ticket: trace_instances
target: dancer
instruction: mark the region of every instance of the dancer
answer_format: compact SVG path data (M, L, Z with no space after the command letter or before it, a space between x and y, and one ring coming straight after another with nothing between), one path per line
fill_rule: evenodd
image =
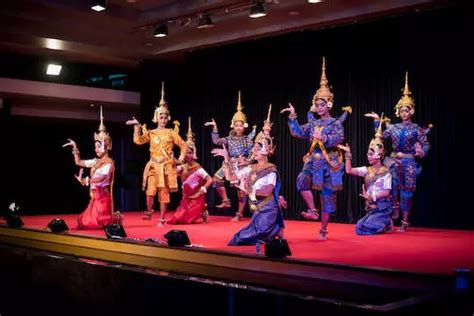
M252 131L248 135L244 135L245 130L248 126L247 120L245 115L242 111L243 107L241 103L241 93L239 90L238 97L237 111L232 118L230 126L232 129L228 136L220 138L217 124L214 119L204 124L206 126L212 126L212 140L214 144L220 146L225 145L231 158L231 166L236 170L248 164L249 160L248 158L251 153L251 150L253 146L253 139L256 133L256 127L254 126ZM214 175L213 179L214 181L213 185L221 198L221 204L217 205L216 208L230 208L231 204L225 188L225 176L223 167L221 167ZM238 210L231 221L239 221L243 216L244 210L246 203L246 195L239 190L238 193Z
M351 160L352 158L351 149L347 143L346 146L338 145L339 148L345 151L345 169L346 173L364 178L365 185L362 186L362 192L360 196L365 199L365 209L367 213L356 223L356 233L359 235L370 235L382 233L392 228L391 216L393 211L391 199L392 177L389 169L382 164L384 156L384 147L383 143L381 125L379 125L374 138L370 142L367 156L370 166L364 167L353 168Z
M416 190L416 179L421 172L421 166L417 160L425 157L430 149L430 146L427 135L432 127L431 123L428 128L423 128L411 121L415 112L415 103L408 86L408 72L406 72L403 94L401 98L395 107L395 112L396 116L401 118L402 123L392 124L386 123L386 128L383 132L383 140L390 139L392 143L392 154L384 160L384 165L391 169L393 180L392 188L393 210L393 220L399 218L399 212L400 208L402 212L402 217L401 224L398 230L405 233L409 225L409 218L412 207L414 193ZM380 123L380 118L375 112L366 114L366 116L373 118L376 128Z
M63 147L71 146L75 164L81 168L78 175L74 177L84 186L90 186L90 200L88 205L84 212L78 217L78 229L99 229L104 226L120 220L121 217L119 212L114 212L113 195L112 191L114 178L114 162L110 157L109 153L112 148L112 140L110 136L107 132L103 121L102 106L100 109L100 124L98 133L94 133L95 151L97 158L86 160L81 160L79 151L76 143L73 139L68 139L68 143L64 144ZM82 178L83 168L90 168L90 177Z
M283 237L284 222L282 213L279 206L286 207L286 202L283 197L279 196L280 181L276 166L268 162L268 156L273 148L271 138L262 137L253 147L253 153L256 163L244 167L235 172L231 165L232 162L224 144L222 149L217 148L212 150L213 156L220 156L224 157L224 167L226 180L237 182L242 191L248 195L250 208L253 213L250 223L237 232L229 243L230 246L245 245L253 245L259 242L265 243L276 237Z
M304 165L297 178L297 187L308 209L300 214L305 218L315 220L319 219L319 213L316 208L312 190L321 191L321 200L322 216L318 239L325 240L328 233L327 228L331 213L336 212L336 191L342 190L343 161L342 152L336 147L344 141L344 130L342 123L347 115L346 113L338 119L332 117L330 111L333 106L333 94L329 88L326 74L325 60L323 56L322 71L320 85L313 98L311 112L315 112L321 117L317 119L312 118L304 125L299 125L294 107L291 103L279 113L289 112L289 126L292 136L302 139L311 139L310 151L303 157ZM351 112L350 107L345 110Z
M161 227L164 226L167 207L170 200L170 192L176 192L178 188L177 177L177 164L182 164L186 155L187 147L185 142L179 135L176 126L177 122L175 122L175 130L166 127L171 118L167 103L164 98L164 81L162 84L161 99L159 105L155 110L153 120L159 126L152 130L148 130L145 124L141 126L139 122L134 117L125 124L134 126L134 133L133 142L139 145L150 143L150 159L145 167L143 175L142 190L146 192L146 201L147 209L144 214L143 220L151 220L152 216L155 195L158 195L158 201L160 204L160 217L157 226ZM180 155L177 161L174 157L173 148L176 144L180 149Z
M169 224L186 224L207 222L208 218L208 213L205 198L207 190L213 182L212 178L203 168L200 164L196 162L197 156L194 135L191 128L191 118L189 117L187 137L186 143L188 147L185 158L185 164L178 166L178 172L180 175L182 182L182 199L179 206L171 218L166 222Z

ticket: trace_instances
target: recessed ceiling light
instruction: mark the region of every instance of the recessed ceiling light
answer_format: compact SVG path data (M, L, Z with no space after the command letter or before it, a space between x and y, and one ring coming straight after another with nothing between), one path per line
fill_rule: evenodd
M107 1L105 0L95 0L91 2L91 4L90 8L95 11L98 12L105 10L107 7Z
M46 70L47 75L54 75L56 76L60 74L62 67L62 65L54 64L48 64L47 71Z

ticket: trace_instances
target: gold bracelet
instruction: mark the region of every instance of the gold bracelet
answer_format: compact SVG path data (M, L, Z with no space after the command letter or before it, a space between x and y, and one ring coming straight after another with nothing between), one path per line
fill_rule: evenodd
M288 117L289 117L289 119L293 120L297 118L297 113L296 112L294 113L290 113Z

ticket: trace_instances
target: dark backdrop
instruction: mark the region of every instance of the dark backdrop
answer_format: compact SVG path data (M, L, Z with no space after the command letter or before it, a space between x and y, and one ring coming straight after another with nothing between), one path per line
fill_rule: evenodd
M405 70L409 71L410 85L416 104L414 121L423 126L432 123L434 127L429 137L433 148L423 162L423 171L418 180L412 223L420 226L472 228L472 217L466 203L465 186L461 182L465 166L461 136L468 127L461 126L462 106L467 100L463 82L469 79L466 71L469 57L466 51L469 35L466 29L466 14L462 7L450 6L442 8L316 31L305 31L243 43L189 52L183 64L143 63L140 72L142 99L142 110L136 117L150 126L154 108L158 104L161 79L166 81L166 95L173 118L181 120L183 137L187 127L186 120L188 115L192 117L197 140L199 160L211 174L219 168L220 160L209 154L212 147L210 129L203 126L205 121L215 118L222 136L227 135L231 117L235 111L238 90L242 90L242 102L250 125L256 124L261 128L269 103L273 104L272 122L277 148L276 154L271 160L277 164L283 183L281 192L290 202L285 218L298 219L304 205L295 188L295 179L302 166L302 157L309 147L308 142L292 138L287 128L287 116L277 113L290 101L296 106L300 123L304 123L312 97L319 85L322 55L327 57L327 75L335 96L334 116L340 115L342 106L351 105L354 111L345 123L346 138L355 153L354 165L366 164L365 152L373 134L372 121L362 115L370 111L383 112L396 121L393 108L401 96ZM25 205L25 212L80 212L87 204L87 193L77 186L72 177L75 170L70 152L59 147L67 137L76 137L81 149L89 147L92 156L92 133L97 127L97 122L52 121L12 118L3 107L2 127L8 127L3 133L3 157L8 159L4 169L9 188L4 189L2 205L19 198ZM135 210L144 208L144 196L139 191L141 173L148 156L148 147L132 145L131 129L121 124L110 124L114 139L114 158L118 164L116 204L120 209ZM358 195L362 179L346 176L344 190L338 194L338 211L334 219L340 222L354 222L363 215L363 204ZM216 195L212 191L208 196L209 205L214 205ZM230 215L234 210L213 213ZM179 197L177 193L171 206L175 206Z

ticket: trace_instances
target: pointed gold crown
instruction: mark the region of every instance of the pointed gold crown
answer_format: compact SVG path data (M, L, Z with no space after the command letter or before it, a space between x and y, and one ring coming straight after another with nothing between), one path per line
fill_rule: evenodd
M322 70L319 89L317 90L313 98L313 105L315 104L316 100L320 98L325 100L328 104L328 107L332 108L333 98L333 93L329 90L328 80L326 76L326 72L325 57L323 57L322 68Z
M371 149L375 152L383 156L384 152L383 135L382 131L383 117L384 114L382 113L379 125L377 129L373 139L371 140L369 145L369 149Z
M104 117L103 116L102 106L100 106L100 123L98 133L94 133L94 141L99 141L103 147L104 150L111 150L112 148L112 140L110 136L106 130L106 128L103 122Z
M159 107L156 107L154 114L153 122L157 123L158 121L157 117L161 114L165 114L169 116L170 114L169 110L168 109L168 105L165 99L164 98L165 94L164 87L164 82L162 82L161 97L159 104Z
M191 117L188 117L188 128L186 142L187 146L193 150L194 154L194 158L197 158L197 149L195 143L194 134L192 130L191 123Z
M414 110L415 104L414 100L411 96L411 91L409 90L408 81L408 72L406 72L405 79L405 83L403 91L403 94L401 98L395 107L395 113L398 118L401 107L407 107L411 110Z
M237 110L235 114L234 114L232 118L230 127L233 128L236 121L240 121L244 123L244 127L248 127L248 125L245 114L242 112L243 108L241 101L241 91L238 92L238 97Z

